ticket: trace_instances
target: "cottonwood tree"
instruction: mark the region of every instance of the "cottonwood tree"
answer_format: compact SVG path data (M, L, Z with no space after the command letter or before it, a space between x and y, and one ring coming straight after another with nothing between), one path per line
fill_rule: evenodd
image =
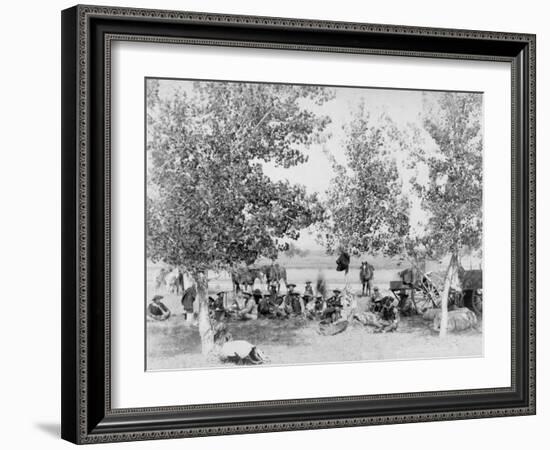
M482 101L481 94L465 93L440 93L436 100L425 98L424 104L425 108L423 125L437 146L437 151L430 153L419 147L415 153L417 162L426 166L428 170L428 182L415 180L413 184L421 200L422 207L429 215L423 239L424 246L434 255L450 255L449 264L447 268L441 302L442 315L440 335L445 337L447 330L448 316L447 307L450 288L458 274L460 252L466 249L470 251L481 247L482 233L482 135L481 127Z
M347 137L344 143L344 151L347 164L341 164L332 156L332 165L335 173L327 193L325 221L320 225L320 237L329 252L345 250L353 255L381 253L387 255L396 255L402 248L403 237L409 233L409 204L402 192L402 182L400 178L396 160L392 155L392 150L403 144L395 130L395 126L387 116L374 121L362 102L351 122L345 128Z
M191 88L175 90L168 95L161 94L163 86L156 80L148 80L147 101L147 141L148 163L147 216L147 254L150 259L181 267L195 282L199 304L199 326L203 355L213 350L213 332L208 313L208 271L229 270L237 264L250 264L260 257L274 258L289 240L298 238L301 230L315 223L322 216L322 209L316 195L308 195L304 187L284 181L273 181L264 172L264 164L269 163L288 168L305 162L308 156L304 151L318 138L330 120L313 112L309 105L322 105L331 98L331 91L319 87L218 82L195 82Z

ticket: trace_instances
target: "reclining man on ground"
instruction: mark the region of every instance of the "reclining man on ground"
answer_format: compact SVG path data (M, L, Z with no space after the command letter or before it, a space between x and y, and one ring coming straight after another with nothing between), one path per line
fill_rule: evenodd
M158 321L162 321L166 320L170 317L171 313L167 306L160 301L164 297L160 295L155 295L152 300L152 301L148 306L147 311L148 317Z
M400 319L400 313L397 305L397 301L386 295L381 302L380 312L366 311L362 313L356 313L353 317L365 326L374 328L374 332L381 332L383 333L395 331L398 327Z

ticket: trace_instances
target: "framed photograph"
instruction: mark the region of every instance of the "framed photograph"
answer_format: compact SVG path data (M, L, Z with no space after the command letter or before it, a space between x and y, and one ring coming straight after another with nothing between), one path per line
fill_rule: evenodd
M90 6L76 6L62 12L62 437L77 444L535 414L535 35Z

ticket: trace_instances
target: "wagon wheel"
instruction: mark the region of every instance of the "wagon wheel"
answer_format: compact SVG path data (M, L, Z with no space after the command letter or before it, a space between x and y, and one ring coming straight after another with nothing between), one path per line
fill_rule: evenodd
M440 300L439 293L435 287L432 284L421 281L419 287L423 295L424 300L422 306L423 309L440 307Z
M416 308L418 313L422 313L425 309L428 309L434 307L434 300L427 292L423 291L418 291L416 292L421 294L415 298L415 302Z

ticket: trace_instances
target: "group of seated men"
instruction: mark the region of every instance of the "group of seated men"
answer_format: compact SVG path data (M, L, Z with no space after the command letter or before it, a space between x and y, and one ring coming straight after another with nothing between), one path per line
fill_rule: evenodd
M279 294L275 285L270 286L269 292L263 293L260 289L256 289L252 292L240 292L240 299L236 299L229 308L224 306L224 292L218 292L216 298L210 298L210 310L213 317L220 320L227 316L243 320L253 320L259 317L278 319L293 317L301 317L337 320L342 307L341 290L335 288L331 297L326 299L321 295L315 295L310 281L306 281L303 295L296 290L296 284L292 283L287 284L287 294Z
M221 291L217 293L215 298L209 297L209 310L212 317L218 321L229 317L241 320L254 320L260 317L276 319L283 319L291 317L304 317L312 320L317 319L334 322L340 319L343 306L342 299L342 293L340 289L334 289L332 297L326 298L319 294L315 295L310 281L306 281L303 295L297 291L294 283L287 284L287 293L282 295L277 292L276 286L271 286L268 293L263 294L261 290L256 289L252 292L240 292L240 297L226 308L224 298L225 292ZM394 299L388 296L383 296L376 286L373 295L368 305L368 312L375 314L381 323L388 326L387 332L396 329L399 321L399 310ZM161 302L163 296L155 295L147 309L148 316L152 319L161 321L169 318L171 313L167 306Z

